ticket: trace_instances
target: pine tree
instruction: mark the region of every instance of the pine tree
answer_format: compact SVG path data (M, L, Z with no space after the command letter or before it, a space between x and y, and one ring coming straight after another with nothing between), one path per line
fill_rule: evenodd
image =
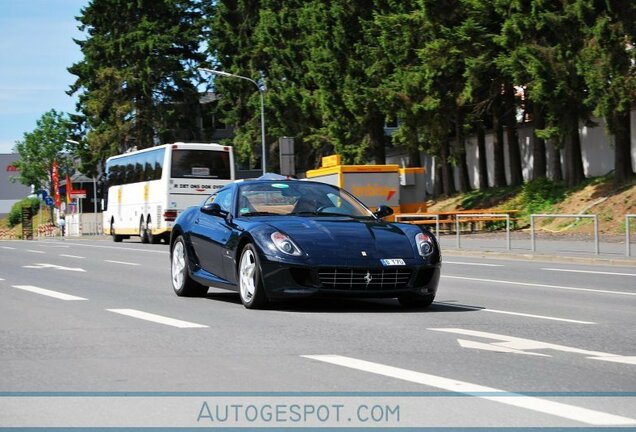
M203 30L200 11L196 0L141 0L133 2L125 0L92 0L81 12L79 29L86 33L86 40L76 40L84 57L68 69L77 78L68 94L79 94L78 110L82 115L83 126L87 133L87 141L95 162L131 147L143 148L175 140L191 140L202 136L198 126L198 95L194 83L194 68L205 58L199 51L200 35Z
M589 90L587 101L594 106L595 114L605 119L608 131L614 135L615 152L614 163L615 168L614 181L618 185L628 182L634 175L631 160L631 135L630 112L636 97L636 31L636 3L621 1L585 1L586 38L579 64L579 71L584 78Z

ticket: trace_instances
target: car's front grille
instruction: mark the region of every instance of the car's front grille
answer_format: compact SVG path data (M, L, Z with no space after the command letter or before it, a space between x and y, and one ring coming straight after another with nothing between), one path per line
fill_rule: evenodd
M348 268L319 268L318 273L319 279L322 286L327 289L350 290L389 290L406 288L410 279L412 273L410 269L399 268L389 269L370 269Z

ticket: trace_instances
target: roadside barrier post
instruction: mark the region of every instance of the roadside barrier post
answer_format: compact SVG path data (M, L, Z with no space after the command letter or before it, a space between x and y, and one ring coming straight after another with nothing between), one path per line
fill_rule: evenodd
M530 215L531 231L531 251L534 252L536 251L535 240L534 221L534 214L532 214Z
M636 214L626 214L625 217L625 234L626 252L626 256L630 257L631 256L631 252L630 231L630 218L636 218Z

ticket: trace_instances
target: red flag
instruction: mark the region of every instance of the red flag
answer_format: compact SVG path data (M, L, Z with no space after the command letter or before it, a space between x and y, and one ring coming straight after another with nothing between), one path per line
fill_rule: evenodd
M67 173L66 176L66 203L69 204L72 202L72 198L71 193L73 189L72 190L72 185L70 177Z
M58 164L56 160L53 161L52 172L52 177L53 187L55 206L60 209L61 204L61 200L59 190Z

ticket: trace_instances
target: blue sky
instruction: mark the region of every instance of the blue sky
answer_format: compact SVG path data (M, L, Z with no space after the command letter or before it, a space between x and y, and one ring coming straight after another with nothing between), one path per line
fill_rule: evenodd
M77 27L78 23L74 18L80 14L80 9L88 4L90 0L0 0L0 153L10 153L16 140L21 140L25 132L30 132L35 128L36 122L44 113L52 108L64 112L75 112L75 98L65 94L75 78L65 69L82 58L79 47L73 42L73 38L84 39Z

